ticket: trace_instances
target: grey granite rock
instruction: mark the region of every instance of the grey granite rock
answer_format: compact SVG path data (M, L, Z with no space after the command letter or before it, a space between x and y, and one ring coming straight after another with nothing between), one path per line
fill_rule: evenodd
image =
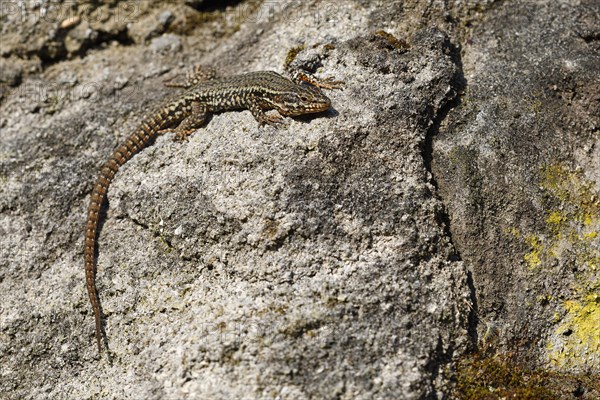
M209 19L187 6L140 1L135 14L122 14L127 2L73 7L81 24L33 19L18 27L18 15L8 14L0 25L3 57L17 57L24 66L20 83L0 96L0 393L8 399L117 399L410 399L456 397L462 374L454 364L472 350L519 351L522 363L573 375L598 368L598 334L591 330L597 317L598 189L598 7L593 1L572 2L408 2L321 1L315 2L233 2ZM223 75L268 69L283 72L287 64L345 81L344 90L329 92L334 107L324 115L288 120L286 128L259 127L248 111L217 114L185 144L174 143L168 132L126 164L114 179L100 236L97 281L105 316L111 359L96 355L92 315L83 280L83 229L89 193L100 165L147 113L178 92L162 85L162 81L198 63L213 66ZM152 29L152 42L142 41L145 23L172 8L174 17L167 34ZM102 35L73 52L68 40L86 23ZM594 396L592 389L582 384L563 391Z
M599 31L599 2L582 2L578 5L523 2L499 6L487 22L473 30L472 38L464 49L463 69L467 84L459 105L450 112L434 142L433 171L450 214L452 238L463 259L472 268L480 319L479 330L480 339L486 341L486 332L493 326L501 347L511 351L535 343L522 357L561 371L600 371L600 317L598 275L600 256L600 201L598 195L600 148L600 56L596 42L583 32Z

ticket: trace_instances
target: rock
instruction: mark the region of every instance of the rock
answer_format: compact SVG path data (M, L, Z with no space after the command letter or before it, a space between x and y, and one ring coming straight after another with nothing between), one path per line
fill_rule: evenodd
M0 84L5 84L10 87L14 87L19 85L21 83L23 71L23 68L20 62L16 59L10 59L0 58Z
M174 14L170 10L166 10L161 13L158 17L158 19L160 23L164 28L164 29L168 28L169 24L175 19Z
M0 99L0 293L0 391L8 398L172 398L390 399L467 398L467 393L510 398L524 393L538 398L598 397L597 379L597 300L594 273L600 248L598 234L598 117L597 3L481 2L391 2L387 8L365 2L266 2L259 6L243 2L188 21L168 35L162 30L171 17L153 2L142 2L126 23L111 17L120 10L117 4L81 12L79 24L42 21L25 24L8 14L0 28L8 44L0 54L40 66L15 75L1 70L15 86ZM102 163L147 114L181 91L162 86L166 71L183 74L196 63L213 67L223 75L259 70L306 69L320 77L344 80L343 90L328 91L333 109L309 118L287 119L285 128L259 127L249 111L216 114L184 144L174 143L168 132L122 167L111 186L98 244L97 279L111 358L96 355L91 308L85 291L82 246L89 192ZM99 38L71 48L66 38L81 34L86 21ZM67 77L72 94L94 88L93 95L44 96ZM174 26L187 15L173 5ZM110 11L92 21L93 10ZM187 2L204 10L206 2Z
M460 105L449 113L445 126L434 141L433 172L449 212L452 237L462 257L472 267L480 318L480 337L485 336L486 322L494 320L499 327L500 346L511 352L516 343L539 343L524 356L540 360L543 365L563 371L600 370L600 334L598 330L600 311L594 300L597 296L597 261L600 254L600 205L598 201L600 98L600 65L597 51L576 32L598 9L597 5L574 6L542 5L533 3L498 7L491 20L473 30L474 41L464 50L463 67L468 83ZM568 337L561 333L568 327L575 333Z
M165 10L161 11L157 10L153 10L151 13L133 21L129 28L129 33L136 43L144 43L154 38L160 39L159 35L165 32L173 20L175 20L175 14L170 10Z
M170 34L166 34L158 37L152 40L150 47L155 53L167 54L176 52L181 50L181 46L182 46L180 37L178 35Z
M82 21L73 29L71 29L65 39L65 46L67 51L72 54L76 54L81 52L86 49L94 43L98 41L99 36L99 32L92 29L87 21Z

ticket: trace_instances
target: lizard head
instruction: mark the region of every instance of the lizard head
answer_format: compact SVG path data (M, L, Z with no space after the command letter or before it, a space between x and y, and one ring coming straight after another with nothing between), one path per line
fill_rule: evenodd
M281 93L275 96L271 105L282 115L287 116L295 116L307 114L323 112L330 108L331 102L329 98L318 88L307 83L303 83L296 86L292 89Z

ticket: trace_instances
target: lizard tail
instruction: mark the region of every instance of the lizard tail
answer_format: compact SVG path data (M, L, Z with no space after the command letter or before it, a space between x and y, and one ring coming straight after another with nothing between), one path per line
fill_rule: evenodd
M116 149L111 157L102 167L92 192L88 212L85 234L85 247L84 251L86 282L87 290L94 314L95 320L95 333L99 353L101 353L103 336L100 305L98 293L95 282L96 269L94 259L97 246L97 238L101 207L106 198L108 188L119 168L141 150L152 144L162 129L168 128L169 115L162 113L158 113L144 121L126 140L121 146Z

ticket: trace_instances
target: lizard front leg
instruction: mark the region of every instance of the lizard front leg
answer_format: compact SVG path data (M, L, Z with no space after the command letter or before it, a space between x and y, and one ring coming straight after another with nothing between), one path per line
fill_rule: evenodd
M318 88L331 90L336 89L342 89L344 81L338 81L331 77L322 79L317 78L309 74L299 71L295 71L292 76L292 79L295 83L300 84L307 83Z
M254 117L259 123L259 125L267 125L276 127L280 127L285 125L283 118L279 115L270 115L266 114L264 109L263 109L258 101L250 103L248 107Z

